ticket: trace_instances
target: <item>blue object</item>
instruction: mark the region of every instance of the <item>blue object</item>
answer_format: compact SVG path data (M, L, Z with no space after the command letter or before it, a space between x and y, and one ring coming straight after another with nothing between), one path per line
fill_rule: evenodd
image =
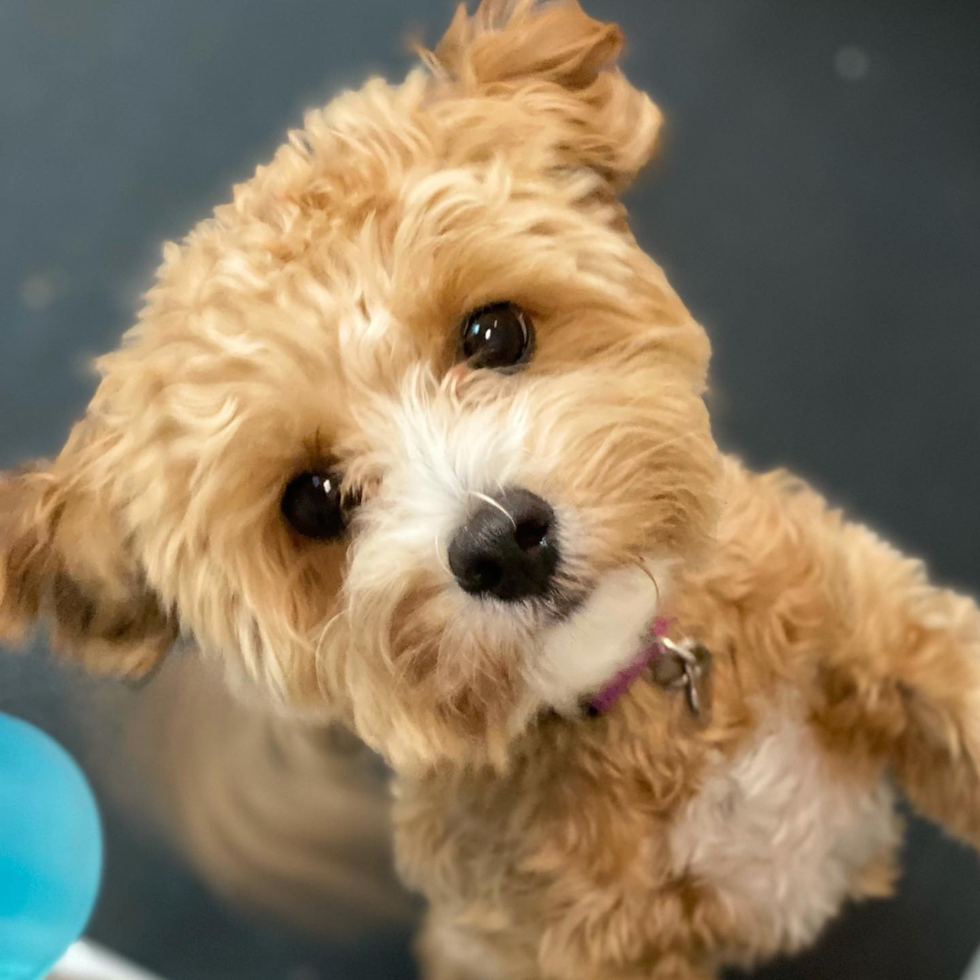
M24 721L0 714L0 980L41 980L85 928L98 891L102 866L102 836L97 806L84 775L66 751L51 738Z

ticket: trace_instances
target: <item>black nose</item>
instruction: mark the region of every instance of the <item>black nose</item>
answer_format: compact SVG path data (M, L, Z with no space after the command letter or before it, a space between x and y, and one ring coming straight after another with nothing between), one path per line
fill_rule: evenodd
M558 563L558 547L555 532L555 515L550 505L535 494L520 488L509 488L484 501L452 538L448 551L449 565L459 585L470 594L492 596L505 602L546 595L550 586Z

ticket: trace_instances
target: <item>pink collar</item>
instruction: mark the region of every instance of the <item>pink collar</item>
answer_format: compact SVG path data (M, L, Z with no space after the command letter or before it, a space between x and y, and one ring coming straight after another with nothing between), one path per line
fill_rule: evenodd
M660 639L666 636L670 624L666 618L657 617L652 624L641 648L632 661L619 671L605 686L589 699L588 706L592 714L603 714L609 711L627 692L635 681L653 661L664 655L666 649Z

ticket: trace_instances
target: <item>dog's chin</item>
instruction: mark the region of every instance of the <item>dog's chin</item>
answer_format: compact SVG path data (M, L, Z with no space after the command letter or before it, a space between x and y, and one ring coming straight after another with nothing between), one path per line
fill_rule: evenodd
M560 712L574 711L586 696L598 690L633 659L658 612L658 607L668 588L668 562L647 560L646 571L634 565L618 569L605 575L590 594L549 629L529 673L528 682L533 694L546 706Z

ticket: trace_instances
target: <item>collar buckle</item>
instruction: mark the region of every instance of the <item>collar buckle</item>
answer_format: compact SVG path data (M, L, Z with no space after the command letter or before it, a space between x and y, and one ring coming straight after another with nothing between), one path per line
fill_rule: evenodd
M706 646L700 642L689 640L677 642L663 636L658 639L664 653L652 662L653 680L666 691L683 690L689 711L696 720L706 724L710 713L712 655Z

